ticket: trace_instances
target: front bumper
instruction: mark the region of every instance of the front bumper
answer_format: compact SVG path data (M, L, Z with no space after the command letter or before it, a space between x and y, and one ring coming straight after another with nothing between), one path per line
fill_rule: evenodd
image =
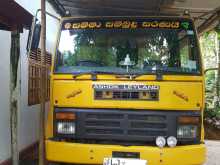
M172 148L165 148L161 149L157 147L147 146L128 146L112 145L90 144L73 143L67 142L58 142L50 140L46 140L46 156L47 160L55 162L73 163L78 164L103 164L103 157L112 157L112 151L127 152L140 152L140 158L148 161L148 165L201 165L205 162L206 154L205 144L195 145L180 146Z

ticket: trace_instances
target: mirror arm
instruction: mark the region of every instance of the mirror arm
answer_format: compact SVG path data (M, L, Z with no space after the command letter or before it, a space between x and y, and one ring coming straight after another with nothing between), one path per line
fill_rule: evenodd
M31 29L31 34L28 42L29 42L27 46L27 54L29 58L31 51L31 46L33 39L33 35L37 20L38 13L41 12L41 9L38 9L36 12L35 16L33 18ZM60 18L59 18L52 14L46 11L46 14L55 19L59 21L60 21Z
M31 33L28 43L29 41L27 49L27 54L29 58L31 50L31 46L33 39L33 35L36 24L37 18L37 16L34 16L33 19L31 29ZM37 12L38 14L38 11Z
M218 70L218 68L209 68L205 70L204 73L205 74L209 71Z
M61 19L54 15L46 11L46 15L47 15L59 21L61 20ZM41 9L38 9L36 13L35 17L37 17L38 13L41 12Z

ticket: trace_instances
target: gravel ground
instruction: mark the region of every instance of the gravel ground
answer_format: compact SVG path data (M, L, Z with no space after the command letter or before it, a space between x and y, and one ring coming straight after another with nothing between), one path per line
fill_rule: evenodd
M207 154L207 161L205 165L220 165L220 141L206 141L207 151L208 151Z

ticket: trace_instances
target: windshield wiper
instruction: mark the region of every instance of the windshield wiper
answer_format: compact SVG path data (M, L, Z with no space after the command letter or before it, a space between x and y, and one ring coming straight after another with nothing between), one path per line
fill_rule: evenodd
M88 72L83 72L77 73L73 73L73 78L75 79L80 76L84 75L89 74L91 75L91 79L94 81L97 80L97 74L120 74L116 72L112 72L100 71L90 71Z
M116 78L126 78L132 80L137 78L138 77L146 74L146 72L140 73L135 73L137 74L133 73L135 74L125 72L125 73L112 72L102 71L87 71L89 72L85 72L73 73L73 79L75 79L80 76L88 74L91 75L91 79L94 81L98 80L97 79L97 75L100 74L110 74L115 75ZM161 66L156 66L155 72L156 76L156 80L160 81L161 80L163 79L163 70Z
M137 74L119 74L114 77L119 78L126 78L132 80L138 77L146 74L147 73L139 73Z
M80 76L84 75L89 74L91 75L91 79L94 80L98 79L97 78L97 73L95 72L81 72L79 73L74 73L73 78L74 79L75 79Z
M143 70L143 72L141 73L135 74L137 75L132 75L133 79L143 75L149 74L150 71L150 74L155 74L157 82L158 81L164 80L163 79L163 73L167 71L167 70L162 67L162 66L157 64L156 66L151 68L151 70Z
M137 74L130 74L120 75L116 75L116 78L126 78L131 80L136 79L136 78L147 74L148 73L139 73ZM163 80L163 70L161 69L157 69L155 70L156 80L159 81Z

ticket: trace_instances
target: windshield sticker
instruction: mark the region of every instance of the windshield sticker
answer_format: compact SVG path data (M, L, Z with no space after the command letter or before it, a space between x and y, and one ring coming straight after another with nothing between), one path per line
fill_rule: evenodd
M124 29L129 28L133 29L138 27L138 22L134 21L109 21L105 23L104 22L104 27L107 28L122 28Z
M189 22L182 22L181 25L184 29L189 29Z
M173 22L163 21L161 22L155 21L151 22L143 22L142 26L144 27L151 28L167 28L176 29L180 27L180 23L178 22Z
M127 29L146 28L158 28L177 29L184 29L186 30L190 28L190 24L189 22L173 21L159 20L161 21L149 20L138 21L122 20L118 20L116 21L91 21L73 22L68 22L64 23L63 28L64 29L98 29L102 28L109 29L115 28L116 29Z

